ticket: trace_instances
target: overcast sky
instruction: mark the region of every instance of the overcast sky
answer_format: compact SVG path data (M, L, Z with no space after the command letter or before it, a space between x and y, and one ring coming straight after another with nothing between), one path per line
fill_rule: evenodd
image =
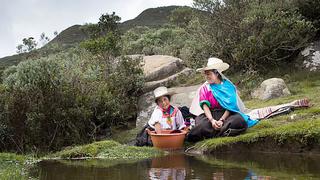
M148 8L152 8L161 6L178 5L185 5L192 6L192 0L113 0L0 0L0 57L16 54L16 46L21 43L23 38L28 37L35 37L36 40L39 40L41 33L44 32L52 39L54 31L60 32L65 29L75 24L96 23L101 14L114 12L121 17L123 21L135 18L139 13Z

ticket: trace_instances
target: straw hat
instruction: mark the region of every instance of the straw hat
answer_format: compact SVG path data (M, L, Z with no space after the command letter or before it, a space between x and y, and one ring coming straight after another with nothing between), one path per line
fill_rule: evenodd
M157 88L153 91L154 93L154 95L156 100L161 97L167 95L171 96L172 95L176 93L172 92L168 92L168 91L167 87L162 86Z
M219 71L220 72L227 70L229 68L229 64L225 63L220 59L218 58L213 57L208 59L208 62L206 67L197 69L198 72L203 72L203 71L215 69Z

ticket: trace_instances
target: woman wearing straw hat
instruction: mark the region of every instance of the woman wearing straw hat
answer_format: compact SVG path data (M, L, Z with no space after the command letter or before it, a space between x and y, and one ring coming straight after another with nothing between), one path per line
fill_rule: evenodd
M190 108L190 112L198 116L196 118L196 125L189 133L186 140L195 142L207 138L222 136L237 135L244 131L248 128L256 124L259 120L254 120L244 113L245 108L243 103L237 94L236 89L232 82L221 73L229 68L230 65L217 58L209 58L206 67L196 70L205 74L206 81L200 88L197 95Z
M185 122L181 112L178 108L171 105L170 102L171 96L175 93L171 92L168 92L168 88L161 86L163 87L159 87L154 90L155 102L157 105L154 110L147 124L144 128L137 136L136 141L136 145L141 146L148 145L152 145L149 138L147 133L146 130L154 130L159 134L163 130L181 130L185 128L186 128Z
M180 130L186 127L184 123L184 120L182 114L178 108L171 105L170 103L171 95L173 95L173 93L168 91L166 87L158 87L158 88L154 90L155 100L155 101L157 105L154 110L149 121L148 120L148 125L153 128L154 128L157 133L161 133L161 130L175 130L179 129Z

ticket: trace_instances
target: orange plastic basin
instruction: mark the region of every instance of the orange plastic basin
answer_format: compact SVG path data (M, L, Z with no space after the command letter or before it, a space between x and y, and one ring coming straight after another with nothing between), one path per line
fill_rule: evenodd
M156 134L155 131L148 131L148 132L151 137L152 142L154 147L161 149L168 150L174 150L181 149L183 146L184 139L187 132L186 131L182 131L179 133L169 133L173 131L171 130L162 130L162 133L160 134Z

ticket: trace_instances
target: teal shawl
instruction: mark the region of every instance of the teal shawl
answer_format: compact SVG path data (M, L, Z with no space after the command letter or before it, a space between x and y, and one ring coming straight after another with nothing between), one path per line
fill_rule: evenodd
M238 108L237 100L236 87L228 80L223 80L221 84L210 84L210 87L214 96L222 107L225 109L230 110L228 111L239 113L244 119L249 127L251 127L255 125L260 121L253 119L252 119L247 115L240 111L239 106Z

